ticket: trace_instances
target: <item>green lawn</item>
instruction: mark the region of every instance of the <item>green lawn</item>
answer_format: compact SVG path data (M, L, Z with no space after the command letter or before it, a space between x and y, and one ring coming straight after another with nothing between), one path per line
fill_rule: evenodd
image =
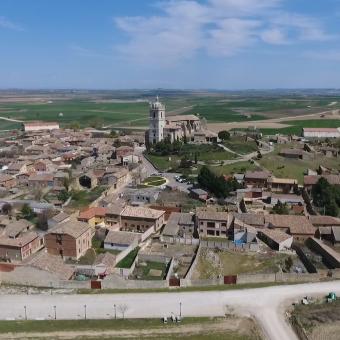
M102 186L99 186L89 191L85 190L76 191L72 191L72 199L69 205L69 207L77 209L87 206L99 197L107 188Z
M145 265L141 265L141 262L136 269L136 275L137 275L143 280L163 280L166 273L167 266L165 263L150 261L145 262ZM159 275L152 275L154 270L159 271Z
M246 141L244 137L239 137L235 136L230 138L232 139L224 141L223 144L228 148L237 153L242 154L248 154L254 152L258 150L258 147L255 141Z
M150 161L157 169L161 171L165 171L169 169L178 167L179 161L180 163L180 158L177 156L171 155L173 156L161 156L150 154L145 155L147 156L147 157Z
M253 164L248 161L243 161L232 164L227 165L210 167L210 169L214 171L216 174L221 175L229 175L237 173L244 173L249 170L255 170L257 167Z
M184 144L181 150L178 154L172 155L157 155L150 153L145 156L153 163L155 167L161 171L164 171L169 169L178 170L180 163L181 159L185 157L194 162L196 154L197 162L205 162L206 164L210 164L224 160L228 160L236 158L237 156L231 153L224 150L217 145L211 144Z
M125 329L129 330L138 329L146 329L152 327L164 327L160 319L120 319L114 320L110 320L51 320L37 321L33 320L17 321L0 321L0 333L17 333L26 332L24 333L38 332L45 333L63 331L88 330L120 330ZM184 318L182 324L190 324L210 322L212 320L208 318ZM167 327L172 327L171 323L167 325Z
M289 144L287 145L280 145L276 146L275 151L272 153L263 156L263 158L258 161L260 165L273 173L276 177L283 178L294 178L298 180L299 184L303 184L304 172L308 169L317 169L320 165L331 168L340 169L340 164L338 159L334 158L326 157L319 155L315 158L301 160L299 159L293 159L285 158L277 154L283 148L287 148L294 147L294 144Z
M110 331L125 331L128 335L130 339L172 339L176 337L189 340L249 340L259 340L260 336L255 322L245 318L244 328L238 332L225 329L220 329L217 327L223 323L229 323L231 328L233 319L213 318L195 318L187 317L183 318L180 324L173 323L163 324L160 317L159 319L144 319L90 320L68 320L34 321L0 321L0 334L12 333L14 335L20 333L26 333L30 338L30 334L36 333L41 335L45 334L50 339L60 339L68 336L68 331L73 339L72 332L78 332L81 339L94 340L103 337L108 339L108 334L102 335L101 332ZM112 339L124 339L127 337L112 333ZM98 332L98 337L94 337L86 332ZM205 325L211 329L198 329ZM169 332L170 328L175 330L173 335ZM144 335L140 335L139 331L145 331ZM194 329L188 332L188 326ZM183 333L180 331L183 327ZM59 335L62 331L63 335Z
M150 176L143 181L141 185L143 187L155 187L160 186L166 183L166 179L162 177L158 176Z
M116 265L117 268L130 268L132 265L137 255L140 248L138 247L137 247L133 250Z

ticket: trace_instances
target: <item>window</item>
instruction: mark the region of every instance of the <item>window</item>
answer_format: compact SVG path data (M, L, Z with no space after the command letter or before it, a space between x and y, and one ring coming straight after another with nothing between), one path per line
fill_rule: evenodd
M207 225L208 228L215 228L215 222L208 222Z

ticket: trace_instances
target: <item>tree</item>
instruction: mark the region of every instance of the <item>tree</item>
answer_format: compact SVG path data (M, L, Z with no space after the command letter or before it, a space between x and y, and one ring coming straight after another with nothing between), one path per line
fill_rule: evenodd
M113 144L115 148L116 147L117 148L121 146L122 145L120 139L119 138L115 140Z
M195 164L198 164L198 152L195 152L194 156L194 160Z
M34 213L31 207L26 203L25 203L22 208L21 210L21 214L23 218L29 220L33 218L34 217Z
M335 216L335 217L339 215L340 195L340 186L334 186L330 185L328 181L325 178L321 177L316 184L312 189L312 193L313 203L316 207L321 208L321 212L326 215Z
M203 166L201 169L197 179L199 184L204 188L214 194L218 198L224 198L228 196L230 192L240 188L240 184L234 179L230 179L226 181L223 176L218 176L207 167Z
M192 162L187 158L189 157L185 156L181 159L180 164L180 168L186 169L184 168L190 168L192 164Z
M291 269L294 263L292 257L290 256L287 258L286 259L284 263L285 270L286 272L290 272Z
M69 124L69 128L75 131L78 131L80 128L80 124L77 122L71 122L73 123Z
M8 203L5 203L2 207L2 213L6 215L11 215L12 211L12 205Z
M125 314L128 309L128 306L125 304L120 304L122 305L118 305L118 310L121 312L123 320L125 318Z
M59 194L58 195L58 200L63 201L61 202L66 202L69 197L70 197L70 193L69 192L65 190L61 190Z
M66 191L69 191L70 182L70 178L68 177L64 177L63 181L63 185Z
M218 135L219 139L223 140L221 141L229 140L230 138L230 133L228 131L224 130L223 130L219 132Z
M44 231L48 230L48 220L52 215L52 211L50 210L44 210L42 213L38 214L37 218L37 222L36 224L37 228Z
M288 215L289 214L289 210L287 204L280 201L278 201L274 206L271 213L274 214L284 215Z

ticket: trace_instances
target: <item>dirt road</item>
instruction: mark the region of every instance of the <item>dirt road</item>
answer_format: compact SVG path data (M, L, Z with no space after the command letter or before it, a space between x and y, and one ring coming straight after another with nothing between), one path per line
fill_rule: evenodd
M340 294L340 281L328 282L249 289L224 291L186 292L121 294L64 295L53 296L29 295L2 295L0 302L0 319L22 319L24 314L24 306L26 306L27 318L32 319L49 319L55 304L59 319L84 319L84 305L86 305L87 319L105 319L113 317L113 305L126 306L125 318L159 318L165 315L179 314L181 305L182 316L224 316L227 308L231 308L242 315L255 317L266 335L267 339L276 340L293 340L298 339L288 325L283 314L282 304L288 300L297 299L307 295L324 295L331 291Z
M1 116L0 116L0 120L4 120L12 122L22 123L25 121L9 118Z

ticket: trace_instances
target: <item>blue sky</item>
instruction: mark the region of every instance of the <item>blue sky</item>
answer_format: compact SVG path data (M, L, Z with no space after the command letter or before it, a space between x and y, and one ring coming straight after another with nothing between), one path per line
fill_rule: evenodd
M0 88L80 88L103 89L140 88L206 88L229 89L272 88L309 88L340 87L340 0L142 0L0 0Z

